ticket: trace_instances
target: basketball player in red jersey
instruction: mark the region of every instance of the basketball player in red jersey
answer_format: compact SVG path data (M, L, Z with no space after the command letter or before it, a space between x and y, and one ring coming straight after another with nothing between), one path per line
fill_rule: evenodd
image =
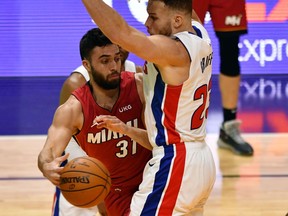
M79 216L77 215L86 216L95 216L95 214L99 212L102 216L106 215L106 211L105 207L102 203L96 206L89 208L81 208L70 204L62 194L60 189L57 186L56 188L53 201L52 216ZM82 86L86 84L90 79L89 74L85 67L82 65L75 69L65 81L62 87L60 97L60 105L66 102L69 97L73 91ZM120 47L119 47L121 62L121 71L138 72L142 72L142 67L137 65L132 61L128 60L129 52ZM69 153L68 161L64 161L60 166L65 166L67 162L77 157L86 156L87 154L81 148L77 143L74 138L71 138L65 150L65 153Z
M42 171L43 175L55 185L59 185L60 178L60 174L63 168L59 165L68 158L69 154L62 156L61 155L72 136L87 154L100 160L105 164L110 173L112 181L111 191L105 200L105 205L109 215L124 215L128 212L133 193L138 190L138 187L142 180L142 174L146 163L151 157L151 152L139 145L128 136L105 129L98 128L93 122L96 116L105 114L114 115L127 124L135 127L144 128L142 120L143 95L142 90L142 74L138 73L124 72L119 73L121 65L119 47L111 42L108 38L104 36L100 30L95 28L87 32L80 41L80 52L83 64L89 73L90 81L82 87L74 91L67 101L56 110L52 124L49 129L46 142L38 157L38 167Z

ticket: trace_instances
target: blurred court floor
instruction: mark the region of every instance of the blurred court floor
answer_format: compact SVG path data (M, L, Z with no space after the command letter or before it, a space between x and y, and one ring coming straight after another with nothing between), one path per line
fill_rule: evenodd
M251 133L242 135L253 145L256 154L252 157L244 157L232 154L229 150L218 149L216 143L218 134L208 134L207 141L212 151L216 164L217 176L214 188L207 202L204 216L284 216L288 211L288 168L288 147L287 143L288 137L287 133ZM46 179L42 175L37 166L37 156L45 141L46 135L24 135L19 136L0 136L0 216L49 216L51 213L51 209L54 190L54 186Z

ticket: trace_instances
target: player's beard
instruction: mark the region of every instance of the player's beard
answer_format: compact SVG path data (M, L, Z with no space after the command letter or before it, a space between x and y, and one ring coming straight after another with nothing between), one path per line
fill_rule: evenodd
M170 25L169 26L167 22L167 25L164 26L164 28L160 29L158 34L163 35L170 37L172 34L172 29Z
M91 65L91 67L92 77L95 83L102 88L106 90L109 90L118 88L120 83L120 76L119 72L115 71L111 73L111 74L106 77L105 77L100 73ZM117 74L119 75L119 79L114 79L110 81L109 80L109 76Z

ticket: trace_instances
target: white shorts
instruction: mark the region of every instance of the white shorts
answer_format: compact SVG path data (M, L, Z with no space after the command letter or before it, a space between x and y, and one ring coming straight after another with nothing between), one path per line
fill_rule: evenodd
M54 199L58 201L54 203L52 216L97 216L98 212L98 210L97 206L89 208L80 208L73 205L68 202L59 190L58 193L56 190L56 194L59 193L57 199Z
M199 216L203 215L203 208L214 185L216 172L214 160L209 147L205 142L197 143L198 142L188 143L184 143L162 147L157 147L153 149L153 157L146 165L143 175L143 180L137 192L133 196L131 204L131 211L130 216L134 216L169 215L178 216L188 215Z

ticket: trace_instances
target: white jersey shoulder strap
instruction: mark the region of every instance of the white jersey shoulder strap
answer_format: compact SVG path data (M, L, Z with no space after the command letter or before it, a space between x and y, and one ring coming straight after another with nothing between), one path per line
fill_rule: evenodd
M90 79L88 72L84 66L82 65L78 67L74 70L73 69L73 73L76 72L80 73L81 74L82 74L86 81L89 81Z

